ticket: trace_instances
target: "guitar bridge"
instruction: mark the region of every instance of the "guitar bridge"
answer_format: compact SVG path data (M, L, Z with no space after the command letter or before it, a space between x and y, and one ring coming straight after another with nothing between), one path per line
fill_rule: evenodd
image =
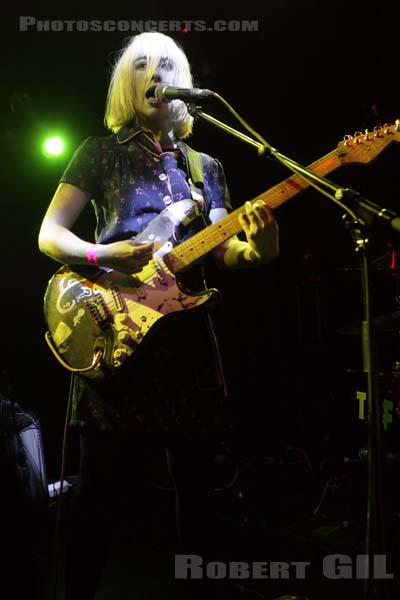
M96 294L95 296L89 299L86 303L89 312L93 319L96 325L102 329L106 329L113 321L113 316L103 297L99 294Z

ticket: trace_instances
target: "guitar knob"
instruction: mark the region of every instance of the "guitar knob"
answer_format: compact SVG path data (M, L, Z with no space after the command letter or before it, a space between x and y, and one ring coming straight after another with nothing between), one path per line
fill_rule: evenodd
M118 326L119 325L125 325L128 319L128 315L127 315L124 313L117 313L114 317L115 324Z
M130 336L128 332L129 331L123 330L119 332L117 336L118 340L123 341L121 342L128 341L130 338Z
M114 350L112 360L114 366L119 366L125 361L128 356L127 352L125 350L121 349L117 348L119 349Z

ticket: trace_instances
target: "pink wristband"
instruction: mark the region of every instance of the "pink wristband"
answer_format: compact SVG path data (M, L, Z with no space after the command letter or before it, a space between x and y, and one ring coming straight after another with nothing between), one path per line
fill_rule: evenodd
M90 248L86 251L86 257L88 261L89 262L93 264L98 265L98 263L96 253L96 246L95 244L91 244Z

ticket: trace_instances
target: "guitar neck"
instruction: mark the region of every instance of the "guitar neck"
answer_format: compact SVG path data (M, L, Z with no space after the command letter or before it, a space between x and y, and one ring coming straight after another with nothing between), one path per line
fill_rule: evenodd
M239 221L239 216L243 211L243 206L233 211L223 218L180 244L165 255L164 260L175 274L189 267L222 243L243 230ZM278 207L310 185L307 181L298 175L294 175L264 192L250 201L252 204L260 200L274 209ZM311 164L308 168L316 174L323 176L341 166L344 161L345 150L339 157L337 149Z

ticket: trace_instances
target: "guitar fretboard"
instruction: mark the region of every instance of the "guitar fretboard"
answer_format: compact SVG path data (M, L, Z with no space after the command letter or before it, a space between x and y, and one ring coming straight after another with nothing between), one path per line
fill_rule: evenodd
M243 230L239 221L239 215L245 213L242 205L217 222L211 225L180 244L164 256L165 261L174 274L186 269L222 243ZM298 193L308 187L309 183L300 176L294 175L259 195L250 201L253 205L256 201L261 201L274 209L278 207ZM338 150L336 149L327 155L311 164L308 168L317 174L323 176L340 166L345 160L346 149L342 149L342 154L338 156Z
M344 142L340 142L338 146L330 153L308 166L308 169L318 175L323 176L344 164L355 163L365 164L371 161L384 149L391 143L400 141L400 120L397 120L394 125L387 124L380 128L374 128L373 132L359 132L353 136L346 136ZM242 230L238 217L246 210L241 206L222 219L196 234L167 253L164 259L169 268L175 273L186 269L222 243ZM275 209L310 185L306 180L296 174L259 195L249 202L253 203L260 201Z

